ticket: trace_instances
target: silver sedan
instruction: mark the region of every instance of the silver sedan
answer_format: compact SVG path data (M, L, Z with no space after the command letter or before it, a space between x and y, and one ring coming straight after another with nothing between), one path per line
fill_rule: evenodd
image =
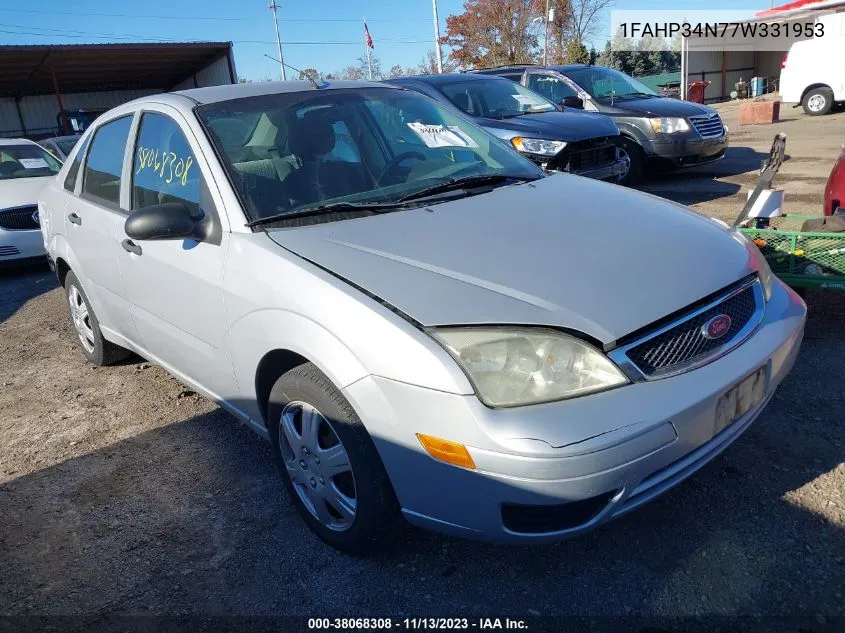
M131 351L151 360L237 416L268 440L298 513L321 539L344 552L366 552L394 534L401 520L465 537L520 543L556 540L586 531L643 504L695 472L740 436L764 408L794 362L803 334L806 307L797 295L773 277L758 249L735 231L678 205L613 185L569 175L550 176L460 115L419 94L378 84L286 82L206 88L144 98L107 112L88 130L42 196L44 241L64 288L81 350L93 364L113 363Z

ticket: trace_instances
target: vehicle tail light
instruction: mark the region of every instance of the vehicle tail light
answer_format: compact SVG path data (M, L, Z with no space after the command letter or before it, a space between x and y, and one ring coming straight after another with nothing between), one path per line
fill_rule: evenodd
M787 64L788 54L786 54L782 56L781 69L785 69Z

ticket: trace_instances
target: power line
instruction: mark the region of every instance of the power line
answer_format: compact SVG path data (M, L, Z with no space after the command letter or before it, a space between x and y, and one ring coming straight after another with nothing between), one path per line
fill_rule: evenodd
M63 11L45 11L26 9L10 9L0 8L0 12L24 13L42 15L65 15L77 17L106 17L140 19L154 19L158 20L167 19L184 21L189 20L223 21L238 22L256 22L257 18L206 16L145 15L110 13L100 13L92 12L88 13ZM345 19L316 18L312 19L285 19L285 22L306 23L326 23L330 22L343 23L359 23L359 19ZM374 19L369 22L391 23L396 22L417 22L418 20L407 18L401 19Z
M52 38L97 39L131 39L165 43L182 43L186 41L200 41L200 40L153 38L145 36L130 36L113 34L107 35L77 34L67 34L60 35L52 33L41 33L22 31L0 30L0 33ZM345 40L328 41L322 40L320 41L286 41L285 45L319 46L324 45L361 45L360 40ZM399 44L410 44L429 43L429 39L379 39L378 43ZM268 45L275 44L275 40L231 40L233 44L255 44Z

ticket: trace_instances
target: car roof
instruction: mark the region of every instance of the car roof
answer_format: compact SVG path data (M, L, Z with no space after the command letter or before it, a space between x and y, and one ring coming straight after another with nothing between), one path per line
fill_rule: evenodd
M304 80L290 81L255 82L197 88L174 92L173 94L184 96L197 103L204 104L213 103L248 97L300 92L310 92L315 90L311 82ZM382 83L361 81L338 80L320 81L320 90L367 88L378 87L389 87Z
M55 142L67 141L72 140L78 140L83 135L79 134L74 135L66 135L47 138L42 140L42 142L50 141Z
M445 73L441 74L416 75L386 80L384 83L393 83L400 84L404 82L416 81L433 85L445 85L458 82L484 80L494 80L501 79L507 81L507 79L491 75L468 73Z
M0 146L5 146L16 145L27 144L38 145L35 142L28 139L22 138L0 138Z
M588 65L582 64L550 65L532 64L516 64L514 65L500 66L474 69L474 71L506 71L511 69L514 70L523 70L529 68L546 69L550 69L562 72L586 67Z

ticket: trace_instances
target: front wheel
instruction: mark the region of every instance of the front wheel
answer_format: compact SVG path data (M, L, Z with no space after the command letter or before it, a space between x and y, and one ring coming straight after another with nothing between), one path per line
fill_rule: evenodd
M628 170L619 179L617 183L626 186L630 186L638 184L644 178L646 167L646 156L641 146L631 139L624 137L617 137L615 143L619 150L620 156L628 161Z
M387 474L372 440L357 415L343 395L320 370L309 362L282 375L271 390L268 409L269 429L273 455L297 510L308 525L324 542L341 551L350 554L364 554L389 541L399 529L401 522L399 507Z
M834 104L834 95L832 89L825 87L820 87L809 91L805 96L802 102L802 106L806 114L810 116L821 116L829 113Z

